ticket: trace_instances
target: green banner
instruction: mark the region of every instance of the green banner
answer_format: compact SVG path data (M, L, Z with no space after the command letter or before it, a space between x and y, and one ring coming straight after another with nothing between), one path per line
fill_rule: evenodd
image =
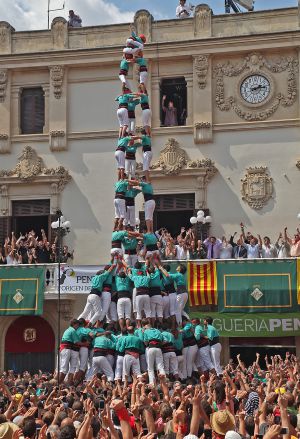
M27 267L7 266L0 268L0 315L41 315L43 312L43 308L45 276L45 271L43 267Z
M296 279L296 261L291 260L287 261L278 260L250 261L239 261L218 261L217 266L218 290L218 308L219 312L245 312L249 313L270 312L290 312L298 310L297 300Z
M213 324L218 331L221 337L275 337L298 336L300 335L300 317L299 313L279 314L245 314L239 313L235 314L215 313L206 314L197 312L190 312L190 318L199 318L202 320L207 315L211 316L214 319Z

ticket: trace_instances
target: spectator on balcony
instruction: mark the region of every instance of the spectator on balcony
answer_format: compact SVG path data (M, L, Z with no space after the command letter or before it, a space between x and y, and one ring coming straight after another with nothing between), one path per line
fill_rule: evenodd
M220 257L220 252L222 245L222 241L213 236L209 236L204 242L204 244L207 250L207 259L219 259Z
M176 259L179 260L183 260L187 259L187 251L188 253L187 246L185 241L182 237L178 237L177 244L175 245L176 253Z
M73 261L74 257L74 249L71 253L69 250L69 249L67 245L64 245L63 248L61 262L66 263L71 263Z
M207 252L205 246L204 246L202 241L200 240L197 241L193 240L190 245L189 250L189 259L206 259L207 255Z
M245 243L245 245L247 249L247 258L249 259L253 259L260 258L260 252L262 247L262 243L260 235L258 235L258 239L253 236L251 237L249 245L248 243Z
M277 250L275 246L276 245L271 244L270 238L266 236L263 239L263 244L261 247L261 257L264 258L277 258L278 256Z
M294 235L294 239L292 239L288 236L287 231L287 226L284 230L284 240L288 242L290 245L290 253L291 257L299 257L300 255L300 232L298 228L297 230L297 234Z
M279 236L275 244L276 249L278 253L278 258L285 258L290 257L290 245L288 241L284 239L282 233L280 232Z
M51 251L50 249L50 245L47 239L44 229L41 229L42 239L43 240L38 241L38 244L36 248L36 252L37 262L40 263L50 263L50 255Z
M233 248L231 244L226 238L224 235L222 238L222 243L220 249L220 254L219 258L222 259L231 259L232 257Z
M157 246L159 254L160 259L163 260L165 259L165 248L164 248L162 240L160 240L157 242Z
M242 234L235 244L234 239L234 238L237 233L236 231L233 236L230 237L230 244L232 245L233 249L233 256L236 260L237 259L247 258L247 249L244 243L243 244L243 239Z
M186 4L186 0L180 0L179 4L176 9L176 17L180 19L184 18L188 18L192 16L192 12L194 8L194 6Z
M76 15L73 10L69 10L69 14L68 25L70 27L82 27L82 20L79 15Z
M165 95L163 95L162 102L162 109L165 114L164 125L165 126L176 126L178 125L177 112L177 108L174 107L174 103L171 99L166 107L165 103L167 96Z
M7 265L18 265L16 264L22 263L22 258L20 263L20 259L20 255L18 255L16 247L16 239L13 231L11 235L11 241L9 237L6 238L5 241L4 247L6 260L7 261Z
M5 252L3 247L0 243L0 265L3 265L7 263L6 261Z
M171 260L176 258L176 248L174 244L173 240L169 240L168 242L167 240L165 251L165 257L167 260Z

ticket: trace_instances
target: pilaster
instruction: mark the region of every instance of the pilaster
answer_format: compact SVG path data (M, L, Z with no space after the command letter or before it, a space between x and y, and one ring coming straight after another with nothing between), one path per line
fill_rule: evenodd
M67 69L62 65L49 66L50 77L49 98L48 96L49 118L48 116L49 124L49 143L51 151L62 151L67 149Z
M11 74L9 70L5 69L1 69L0 72L0 154L10 153L11 147L11 143L10 139L11 135L11 111L10 107L11 101Z
M4 21L0 21L0 55L9 54L13 53L12 52L12 33L16 31L15 30L8 22Z

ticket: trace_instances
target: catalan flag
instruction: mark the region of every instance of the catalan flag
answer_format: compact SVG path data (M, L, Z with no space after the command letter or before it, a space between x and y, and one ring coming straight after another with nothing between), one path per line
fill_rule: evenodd
M297 302L300 306L300 260L298 257L297 260Z
M196 263L188 262L188 280L189 302L190 306L217 305L217 283L216 264L215 260L210 262L200 263Z

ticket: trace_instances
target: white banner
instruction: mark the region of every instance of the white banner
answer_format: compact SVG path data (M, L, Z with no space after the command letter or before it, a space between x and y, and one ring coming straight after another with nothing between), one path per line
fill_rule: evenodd
M84 293L88 294L91 289L91 282L93 277L99 270L103 270L104 266L71 266L62 264L60 273L61 285L61 293Z

